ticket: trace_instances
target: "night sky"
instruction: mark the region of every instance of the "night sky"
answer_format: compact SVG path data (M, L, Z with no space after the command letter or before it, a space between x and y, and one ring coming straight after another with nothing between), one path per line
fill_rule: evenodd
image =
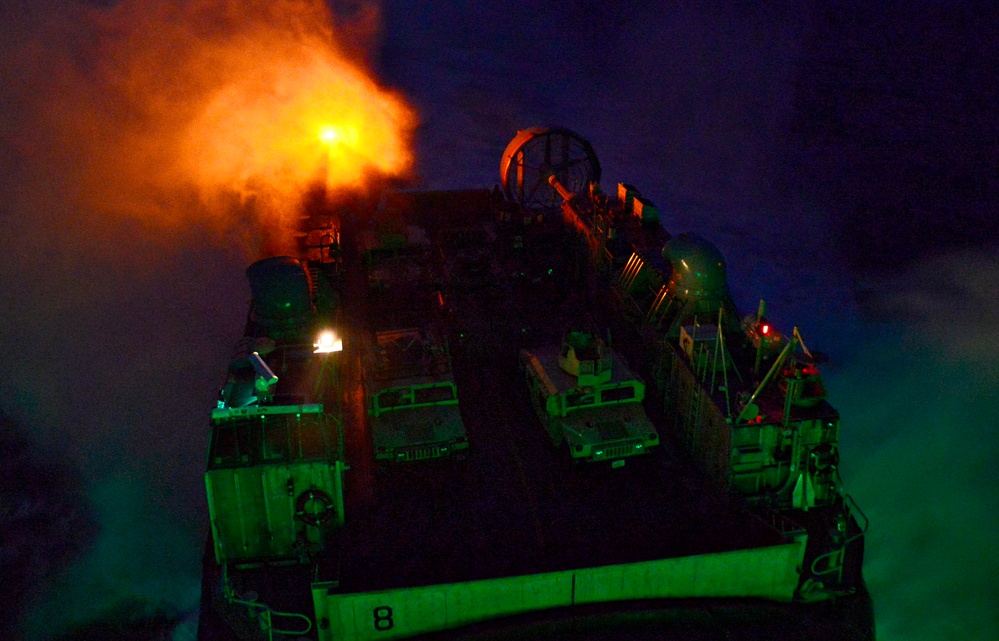
M407 99L416 111L414 185L433 189L496 184L500 155L518 128L558 123L588 137L603 165L605 186L630 181L662 209L667 230L696 232L712 239L726 256L735 301L745 313L765 297L771 319L786 331L797 324L810 348L830 355L825 371L833 402L842 412L842 471L847 487L871 520L866 567L881 640L992 639L999 628L999 494L997 416L999 369L999 215L999 12L988 2L729 2L720 3L576 0L467 2L361 0L334 3L333 30L343 52ZM116 76L129 34L142 29L142 11L115 12L76 2L3 0L0 10L0 224L0 406L2 410L0 508L0 601L14 608L1 624L29 639L48 639L102 619L152 619L148 626L190 640L196 627L200 560L207 525L203 481L208 415L246 312L245 266L254 259L256 222L244 209L208 204L185 184L164 192L159 150L173 130L134 105L136 87ZM177 2L168 27L206 42L223 37L228 22L205 20L207 2ZM183 104L176 80L140 88L154 104ZM172 76L170 56L152 59L146 79Z

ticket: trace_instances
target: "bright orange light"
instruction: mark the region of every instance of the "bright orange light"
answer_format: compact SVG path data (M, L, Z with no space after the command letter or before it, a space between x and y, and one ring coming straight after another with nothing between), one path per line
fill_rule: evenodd
M212 222L239 236L275 235L280 227L289 242L304 193L320 182L329 193L370 188L375 177L404 176L412 169L411 137L418 122L414 110L396 93L380 85L360 62L364 53L351 49L366 26L332 14L324 0L243 0L239 2L123 0L110 8L81 8L80 30L69 42L92 43L93 51L69 50L61 67L51 62L57 90L40 102L55 133L53 146L73 161L66 164L84 202L98 211L129 214L155 226L183 228L192 223Z
M329 126L325 126L321 128L319 135L320 140L328 144L332 144L338 140L340 136L336 128Z
M334 332L328 330L321 333L316 343L314 343L314 353L329 353L342 351L343 347L342 339L338 338Z
M193 168L201 184L229 184L238 190L256 192L263 186L280 197L300 194L303 186L320 179L332 188L362 188L371 173L399 175L408 171L412 162L408 139L416 118L404 101L380 87L362 71L318 42L305 43L264 37L265 51L256 50L252 66L243 50L226 50L224 55L236 57L231 63L248 71L234 77L216 91L188 131L188 149L200 160Z
M344 127L339 127L331 125L325 125L319 129L319 139L324 143L330 146L341 144L353 146L357 145L358 141L358 134L356 129L350 126Z

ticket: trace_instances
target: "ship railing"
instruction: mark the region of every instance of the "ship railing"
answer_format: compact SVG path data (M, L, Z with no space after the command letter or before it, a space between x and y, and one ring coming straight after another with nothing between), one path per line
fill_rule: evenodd
M283 612L273 610L264 604L257 602L234 598L227 599L230 604L247 606L258 620L261 630L265 632L269 641L273 641L275 635L290 636L303 636L312 631L312 621L308 616L297 613ZM275 627L275 619L298 619L305 623L298 629L288 629Z
M838 468L835 471L835 480L838 491L842 498L844 506L848 514L852 514L857 521L859 531L847 539L844 545L848 544L863 537L866 533L869 526L869 519L851 495L845 492L842 480Z
M644 266L644 262L637 253L632 253L624 267L618 279L618 285L626 294L630 289L642 267Z
M854 515L857 520L859 531L847 539L843 545L847 545L861 538L865 535L869 525L869 520L851 495L843 494L843 500L845 505L850 513Z
M807 529L802 525L785 515L775 510L768 510L769 523L786 541L797 540L807 533Z
M857 531L851 535L845 536L848 532L844 530L844 537L832 550L815 558L810 565L810 571L813 576L820 577L835 575L837 584L842 584L846 551L849 545L864 537L869 525L868 519L854 499L848 494L842 494L845 512L854 516L857 524ZM846 521L845 530L849 529L849 521Z
M311 620L308 616L298 613L277 611L254 599L241 598L236 595L229 582L228 573L224 567L223 584L223 596L230 605L245 606L258 623L261 630L267 635L268 641L273 641L275 635L288 636L303 636L310 633L313 625ZM276 620L281 621L296 620L304 623L296 629L276 627Z
M845 554L844 546L840 546L830 551L815 558L810 567L810 574L816 577L825 577L831 575L835 575L837 584L842 583L842 580L844 568L843 561Z
M655 330L660 330L663 322L673 304L674 300L669 294L669 289L667 285L662 285L656 294L646 314L643 322L647 324L652 325Z

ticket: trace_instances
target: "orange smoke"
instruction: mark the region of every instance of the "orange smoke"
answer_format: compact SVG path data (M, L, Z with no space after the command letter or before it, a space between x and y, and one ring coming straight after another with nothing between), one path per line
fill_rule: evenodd
M320 0L199 0L195 1L125 0L110 10L84 9L78 19L54 27L49 37L67 43L64 61L47 72L44 84L53 87L43 106L52 135L48 152L64 155L69 180L84 205L108 214L125 214L162 230L198 223L222 230L245 227L272 234L266 227L291 227L305 191L319 182L330 192L364 188L377 176L405 176L412 168L411 136L416 124L415 114L402 98L378 84L358 62L364 54L338 42L336 28L352 29ZM371 10L357 28L371 30ZM343 44L358 40L354 32Z
M190 166L191 175L205 185L228 184L244 190L249 183L264 178L279 192L293 185L295 191L321 175L330 187L357 187L363 185L366 173L373 170L385 174L399 174L410 168L411 158L406 142L414 121L411 111L397 98L377 86L366 74L335 52L328 40L317 36L289 38L289 31L276 31L269 27L254 29L209 55L212 60L232 70L212 92L187 129L183 141L184 157L199 160Z

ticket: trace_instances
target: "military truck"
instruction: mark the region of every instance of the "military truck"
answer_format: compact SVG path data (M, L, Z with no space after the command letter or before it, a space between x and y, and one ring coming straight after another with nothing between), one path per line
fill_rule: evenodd
M377 331L374 345L366 357L364 382L370 433L376 460L401 462L448 457L467 449L468 442L459 410L458 394L451 368L446 342L429 328Z
M611 461L614 468L624 465L626 458L644 454L659 444L659 436L642 405L645 392L645 383L628 368L623 359L607 347L603 340L586 331L571 331L566 334L559 348L553 345L532 350L521 350L520 359L525 372L533 406L553 444L557 447L565 443L573 461Z
M363 379L370 435L376 461L404 462L452 456L469 446L459 409L458 392L454 379L447 339L445 300L438 276L442 270L439 251L426 241L423 230L402 224L388 213L377 218L373 241L364 250L367 279L367 302L370 333L363 361Z

